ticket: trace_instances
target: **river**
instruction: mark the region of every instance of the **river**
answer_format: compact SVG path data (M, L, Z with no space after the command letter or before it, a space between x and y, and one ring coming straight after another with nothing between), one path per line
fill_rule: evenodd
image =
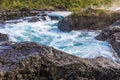
M28 22L28 20L22 19L21 19L17 21L19 22L17 23L15 23L13 22L17 20L5 21L8 23L4 24L0 24L0 33L8 34L10 37L10 41L21 42L26 41L35 42L43 44L47 46L50 46L62 51L78 56L84 58L93 58L101 56L103 56L111 60L116 60L115 56L114 58L114 53L113 49L112 49L110 44L106 42L96 40L95 37L96 36L101 32L99 31L91 31L83 30L85 31L79 30L80 31L63 32L58 29L57 25L59 21L60 20L50 20L34 22ZM70 14L63 12L58 12L51 15L54 15L61 16L65 17Z

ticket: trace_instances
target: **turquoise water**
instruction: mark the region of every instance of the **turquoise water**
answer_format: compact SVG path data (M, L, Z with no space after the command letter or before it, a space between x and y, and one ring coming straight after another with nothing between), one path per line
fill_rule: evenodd
M10 40L13 41L20 42L25 41L36 42L49 46L53 47L57 49L68 53L71 54L84 58L94 58L99 56L103 56L108 58L111 59L115 60L115 57L113 55L114 51L112 50L111 45L110 45L106 42L96 40L94 37L99 34L99 31L77 31L65 32L61 32L57 27L57 25L58 21L53 20L51 21L44 21L40 22L30 23L26 21L21 22L16 24L12 23L13 24L6 24L5 23L4 28L0 29L0 32L3 33L8 34L10 36ZM3 26L2 24L0 27Z

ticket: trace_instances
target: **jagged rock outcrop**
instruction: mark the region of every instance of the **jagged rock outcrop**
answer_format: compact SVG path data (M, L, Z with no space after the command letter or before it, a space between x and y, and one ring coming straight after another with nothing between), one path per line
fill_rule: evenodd
M1 48L0 46L0 79L3 80L44 80L119 80L120 78L120 66L103 57L99 57L94 59L83 59L66 53L55 49L51 47L49 47L39 44L32 42L23 42L19 43L15 42L5 41L0 43Z
M119 14L120 15L119 13L110 13L112 14L100 15L85 15L77 16L74 14L69 16L65 18L60 21L59 20L58 27L61 31L65 31L78 30L84 29L93 30L101 30L105 28L113 23L119 19L120 18Z

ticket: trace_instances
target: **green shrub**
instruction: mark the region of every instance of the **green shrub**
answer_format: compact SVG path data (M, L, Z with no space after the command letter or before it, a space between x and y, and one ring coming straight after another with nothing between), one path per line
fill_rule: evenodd
M0 0L0 8L7 9L17 9L27 6L31 9L35 8L39 8L39 9L43 8L47 8L52 7L53 8L64 7L69 10L71 10L75 12L76 11L78 11L83 8L87 7L91 7L104 5L108 5L113 1L115 0Z

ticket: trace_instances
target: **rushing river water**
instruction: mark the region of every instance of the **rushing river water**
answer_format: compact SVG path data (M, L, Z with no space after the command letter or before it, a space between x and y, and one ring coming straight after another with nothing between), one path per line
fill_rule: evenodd
M62 32L57 28L58 20L41 21L32 23L30 23L27 21L22 20L22 22L18 23L12 23L10 24L8 23L4 25L0 25L0 32L3 33L8 34L10 36L10 40L19 42L26 41L36 42L49 46L51 46L59 50L61 50L71 54L79 56L83 58L94 58L99 56L103 56L113 60L115 60L115 56L114 58L113 55L114 51L112 50L111 45L106 42L96 40L94 37L99 34L99 31L76 31L66 32Z

